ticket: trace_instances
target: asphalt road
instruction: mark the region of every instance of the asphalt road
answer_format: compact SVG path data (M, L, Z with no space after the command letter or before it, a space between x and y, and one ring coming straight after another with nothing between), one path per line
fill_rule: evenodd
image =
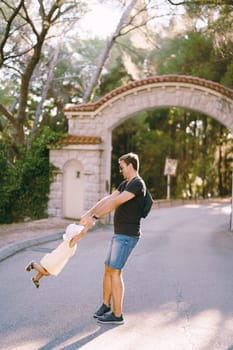
M154 210L143 223L143 234L124 271L125 288L126 286L124 309L125 324L120 326L98 325L91 315L102 301L102 284L103 262L111 234L111 225L91 232L79 243L76 254L58 277L51 277L42 279L40 289L36 290L30 279L34 274L23 271L25 266L32 259L39 260L44 254L57 246L60 240L29 248L0 263L0 349L9 350L98 350L102 349L115 350L229 350L233 348L233 233L228 232L230 209L228 204L208 204Z

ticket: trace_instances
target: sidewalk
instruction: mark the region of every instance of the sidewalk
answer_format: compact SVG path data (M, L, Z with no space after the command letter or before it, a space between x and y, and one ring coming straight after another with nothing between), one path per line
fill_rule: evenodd
M22 223L17 223L5 225L0 225L0 262L9 257L13 255L19 251L31 246L38 244L44 243L55 240L61 238L62 234L64 233L66 226L75 221L60 218L56 217L51 217L53 218L44 219Z

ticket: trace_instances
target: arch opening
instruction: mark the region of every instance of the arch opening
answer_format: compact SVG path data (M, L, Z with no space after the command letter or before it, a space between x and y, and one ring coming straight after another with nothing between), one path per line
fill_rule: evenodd
M146 180L155 198L164 200L167 196L167 177L164 176L166 158L178 160L178 168L176 177L171 178L171 185L173 198L184 199L192 198L192 199L229 196L231 195L232 151L232 135L229 129L216 119L190 109L178 108L173 107L153 110L146 110L142 113L130 117L119 124L112 131L112 155L111 172L112 174L111 183L114 189L122 178L118 172L117 160L122 154L130 151L134 151L139 154L141 162L141 174Z

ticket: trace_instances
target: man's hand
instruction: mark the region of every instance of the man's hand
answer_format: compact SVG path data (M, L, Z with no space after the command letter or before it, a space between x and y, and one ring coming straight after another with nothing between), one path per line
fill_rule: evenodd
M96 221L97 221L93 216L92 214L84 214L81 218L80 223L81 225L88 226L88 228L89 228L95 225Z

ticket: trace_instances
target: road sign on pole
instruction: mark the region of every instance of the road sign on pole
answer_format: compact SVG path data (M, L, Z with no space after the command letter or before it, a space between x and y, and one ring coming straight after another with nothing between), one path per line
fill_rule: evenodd
M176 175L177 165L177 160L175 159L166 158L165 164L164 175L167 176L167 199L170 199L170 177Z

